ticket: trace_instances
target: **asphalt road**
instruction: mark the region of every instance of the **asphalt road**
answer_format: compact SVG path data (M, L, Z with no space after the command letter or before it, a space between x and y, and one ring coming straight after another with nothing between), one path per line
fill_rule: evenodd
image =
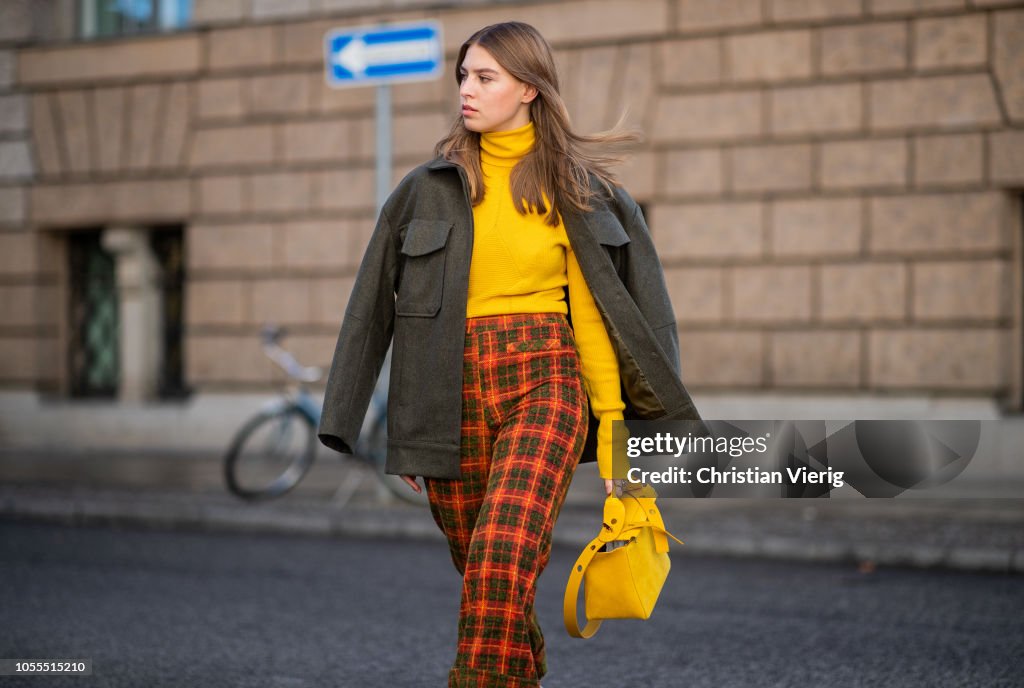
M327 686L404 688L443 687L453 657L460 581L442 543L434 542L77 528L0 520L0 658L41 659L91 658L94 674L88 677L0 677L1 686L243 686L247 688ZM568 638L560 622L561 593L576 551L557 547L540 583L537 606L548 643L549 669L544 688L867 686L1024 686L1024 584L1018 576L881 568L869 573L835 565L674 556L672 573L651 621L608 621L595 637L585 641Z

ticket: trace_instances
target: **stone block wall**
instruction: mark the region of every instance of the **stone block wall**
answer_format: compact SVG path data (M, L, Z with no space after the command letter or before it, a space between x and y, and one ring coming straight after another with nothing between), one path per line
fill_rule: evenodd
M182 222L187 228L186 360L188 381L196 390L261 389L279 377L260 352L255 332L265 319L285 323L293 334L288 343L306 363L328 363L351 284L374 221L374 89L330 90L323 80L322 39L328 28L385 21L436 18L443 24L448 62L442 81L394 86L394 180L425 159L457 113L452 60L462 40L481 25L514 18L534 23L555 46L565 97L579 131L609 128L623 111L646 139L622 174L626 186L644 206L678 313L685 379L695 392L777 392L982 397L1019 409L1022 377L1022 190L1024 186L1024 3L994 0L583 0L511 3L455 2L440 10L414 0L372 1L195 0L195 29L172 35L90 43L42 42L17 29L19 2L3 3L0 60L0 384L10 388L49 387L63 373L49 361L61 348L61 232L96 224Z

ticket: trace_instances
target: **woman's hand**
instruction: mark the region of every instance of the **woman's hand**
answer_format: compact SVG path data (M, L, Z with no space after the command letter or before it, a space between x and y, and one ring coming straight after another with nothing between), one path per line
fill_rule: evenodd
M409 484L412 490L418 494L422 492L422 488L416 481L416 475L401 475L402 480Z
M625 479L604 479L606 496L610 496L613 495L621 497L626 492L638 489L635 485L627 488L628 481Z

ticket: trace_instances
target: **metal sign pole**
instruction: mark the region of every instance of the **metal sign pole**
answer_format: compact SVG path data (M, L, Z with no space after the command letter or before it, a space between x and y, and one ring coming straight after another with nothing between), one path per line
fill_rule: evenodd
M387 82L377 85L376 98L376 207L378 217L390 191L392 169L392 125L391 86Z
M392 123L391 86L387 83L380 83L376 89L376 213L378 218L390 192L392 160ZM391 365L392 347L389 345L380 375L375 386L374 397L387 399ZM383 481L377 481L376 494L378 501L391 501L394 497Z

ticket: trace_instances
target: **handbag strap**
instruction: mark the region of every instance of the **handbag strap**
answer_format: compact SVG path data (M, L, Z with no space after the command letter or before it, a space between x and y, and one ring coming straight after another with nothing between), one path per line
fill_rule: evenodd
M577 608L578 592L586 570L602 545L609 540L606 530L620 532L605 522L602 526L602 533L588 544L578 558L572 568L563 599L563 618L566 629L570 636L580 638L588 638L594 635L602 623L602 619L588 619L584 628L580 629L577 617ZM686 544L665 530L661 523L660 514L658 514L658 524L650 521L629 523L621 526L621 533L640 528L650 528L660 535L670 537L680 544Z
M585 572L591 561L602 544L602 539L598 537L593 539L584 549L572 568L563 599L563 616L566 629L570 636L580 638L588 638L595 634L602 622L600 619L588 619L584 628L580 629L577 617L577 606L578 592Z

